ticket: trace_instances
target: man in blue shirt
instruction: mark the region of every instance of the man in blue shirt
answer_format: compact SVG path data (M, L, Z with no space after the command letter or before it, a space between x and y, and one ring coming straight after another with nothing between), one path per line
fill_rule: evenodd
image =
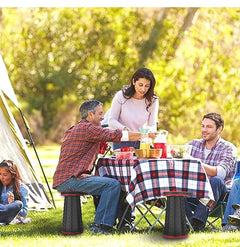
M204 168L209 179L212 189L215 201L213 208L218 201L222 199L227 191L227 188L231 186L232 179L236 171L237 149L233 144L221 138L220 135L224 127L224 121L221 115L216 113L209 113L203 116L202 121L201 127L202 139L195 139L189 142L189 144L192 145L191 157L197 158L201 160ZM209 212L209 208L205 205L200 202L197 198L188 198L186 205L186 214L191 224L195 231L200 230L205 227ZM196 205L194 212L192 212L192 209L188 203L192 203Z

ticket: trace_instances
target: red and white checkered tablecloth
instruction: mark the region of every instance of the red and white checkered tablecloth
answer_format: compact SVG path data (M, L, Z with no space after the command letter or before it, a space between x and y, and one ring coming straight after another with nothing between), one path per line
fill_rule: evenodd
M123 190L128 192L126 198L133 209L137 204L162 197L164 192L175 191L191 192L193 197L199 198L202 202L211 206L214 200L212 190L208 179L200 160L194 159L169 159L147 160L140 160L136 159L130 160L126 159L122 160L118 160L113 158L100 158L97 164L97 168L100 176L107 176L118 180L121 184Z

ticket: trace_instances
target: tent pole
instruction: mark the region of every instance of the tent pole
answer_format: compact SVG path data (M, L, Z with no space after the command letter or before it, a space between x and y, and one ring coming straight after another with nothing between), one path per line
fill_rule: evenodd
M49 192L51 196L53 204L56 210L56 207L52 192L48 182L44 171L41 163L40 159L36 150L35 144L33 140L32 136L30 132L30 129L20 108L18 108L20 112L22 118L28 134L30 139L30 143L32 144L34 151L40 166L42 172L46 183L48 187Z

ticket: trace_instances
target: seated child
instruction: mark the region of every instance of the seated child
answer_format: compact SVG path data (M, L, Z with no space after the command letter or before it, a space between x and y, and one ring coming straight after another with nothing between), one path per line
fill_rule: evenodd
M28 203L29 197L27 187L21 182L21 178L16 164L10 160L3 160L0 164L0 223L1 225L21 223L25 223L29 222L29 219L25 219L28 213Z

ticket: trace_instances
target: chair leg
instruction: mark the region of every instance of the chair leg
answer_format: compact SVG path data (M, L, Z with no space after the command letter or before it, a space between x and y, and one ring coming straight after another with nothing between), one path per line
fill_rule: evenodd
M151 233L150 232L154 226L155 226L158 221L163 228L164 226L160 220L159 222L159 220L162 215L166 210L166 205L162 210L160 214L159 213L158 217L153 216L157 219L153 222L153 223L149 229L147 233Z
M145 219L148 224L150 227L148 231L148 234L156 224L157 222L163 227L164 227L163 223L159 220L162 214L165 212L166 206L160 210L162 211L160 213L157 217L151 210L155 205L157 203L157 199L153 204L149 205L144 203L140 205L142 205L146 210L147 211L143 212L138 205L136 207L140 213L141 215L140 219L136 222L134 227L132 228L130 232L131 232L135 229L142 219ZM152 223L148 220L146 216L149 212L155 219L156 220Z
M146 214L150 211L153 206L152 204L149 208L146 207L144 207L148 209L144 212L141 210L139 206L136 206L136 207L142 216L141 217L136 223L135 226L137 226L143 218L146 220L150 227L151 225L151 224L147 218L146 219Z
M193 233L194 231L194 230L188 218L187 217L186 215L186 221L190 228Z
M121 218L117 228L119 230L122 225L124 219L130 206L129 204L128 204Z

